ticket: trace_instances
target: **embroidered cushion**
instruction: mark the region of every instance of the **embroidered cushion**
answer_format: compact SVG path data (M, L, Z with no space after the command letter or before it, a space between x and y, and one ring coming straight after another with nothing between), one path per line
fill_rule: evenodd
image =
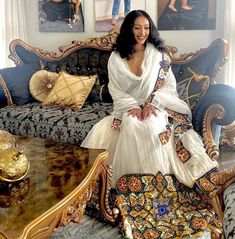
M189 77L180 81L181 82L177 83L177 90L180 98L186 102L190 108L192 111L199 100L200 100L207 90L209 86L210 82L210 80L208 76L206 75L200 75L195 73L192 69L188 67L187 69L192 75Z
M5 82L6 85L10 93L13 103L17 105L21 105L25 104L34 100L30 93L29 88L29 82L32 75L36 72L41 69L39 63L31 63L33 64L28 64L18 65L14 67L5 68L0 70L0 73Z
M59 73L59 77L56 82L54 87L47 97L43 102L44 105L49 105L53 104L61 106L67 106L79 109L82 107L95 82L97 75L87 76L76 76L68 74L64 72Z
M54 86L59 76L59 74L58 73L50 72L45 70L41 70L35 73L34 73L30 80L29 85L29 89L32 96L37 100L41 102L46 99L46 98L49 94Z
M179 183L179 181L172 175L162 175L159 171L156 175L148 174L128 174L121 177L117 183L117 193L116 204L120 211L121 217L121 230L126 237L135 239L144 238L156 238L169 239L180 238L184 235L200 235L206 230L211 230L215 229L222 232L222 223L216 218L215 213L205 197L204 198L191 189Z

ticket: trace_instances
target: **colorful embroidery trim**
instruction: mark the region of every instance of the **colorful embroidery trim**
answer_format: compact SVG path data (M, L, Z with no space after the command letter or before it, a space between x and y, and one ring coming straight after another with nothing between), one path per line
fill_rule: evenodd
M149 239L159 238L166 239L175 239L180 238L184 235L189 235L194 236L202 234L204 230L209 230L218 232L222 232L222 223L217 217L212 207L208 202L207 198L203 197L202 195L180 183L173 175L163 175L160 171L156 175L148 174L130 174L122 176L117 183L117 191L116 204L121 213L121 220L120 227L124 235L131 234L134 239L138 239L142 238Z

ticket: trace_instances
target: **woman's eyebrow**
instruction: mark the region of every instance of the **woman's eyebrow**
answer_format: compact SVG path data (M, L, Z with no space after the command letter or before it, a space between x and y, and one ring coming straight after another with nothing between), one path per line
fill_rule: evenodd
M142 25L138 24L134 24L134 26L142 26L146 27L150 25L148 24Z

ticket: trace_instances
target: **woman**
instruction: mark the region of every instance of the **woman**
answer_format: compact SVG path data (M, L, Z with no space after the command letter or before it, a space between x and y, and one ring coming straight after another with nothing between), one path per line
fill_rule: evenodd
M167 73L164 85L156 92L151 103L146 102L154 88L160 68L159 62L161 62L163 57L168 60L166 54L163 54L164 50L163 41L159 38L159 34L150 17L144 11L132 11L126 17L122 25L114 50L109 59L108 65L109 79L109 90L114 102L114 111L112 115L105 118L95 125L82 144L83 147L96 148L107 148L111 154L112 163L114 168L114 185L120 176L126 173L155 173L160 170L163 173L174 173L181 182L188 186L192 186L195 180L203 175L207 172L217 167L217 163L209 158L198 135L191 129L186 132L180 139L184 142L192 156L187 162L182 163L175 151L174 142L174 136L167 144L162 144L159 135L167 130L168 123L168 114L165 108L191 117L191 113L186 103L178 98L176 90L176 82L170 67ZM186 140L190 138L190 142Z
M96 124L89 133L81 146L89 148L104 148L108 150L110 161L114 169L113 182L113 188L121 176L127 174L140 174L150 173L155 175L159 171L164 175L174 175L180 183L201 192L209 195L217 189L216 184L220 179L217 166L217 162L211 160L204 149L201 139L193 129L189 120L191 116L190 110L185 102L179 99L176 89L176 82L170 67L169 59L165 53L165 47L153 22L149 15L145 12L141 10L134 10L127 15L121 27L119 35L108 63L109 81L109 90L113 100L114 106L114 110L111 116L108 116ZM205 183L204 177L207 181L205 185ZM211 187L207 187L209 183Z
M71 24L78 20L79 20L78 11L80 4L80 0L70 0L49 0L51 1L47 1L42 4L42 13L40 13L40 20L43 24L47 18L50 21L54 22L58 20L68 21L68 24Z

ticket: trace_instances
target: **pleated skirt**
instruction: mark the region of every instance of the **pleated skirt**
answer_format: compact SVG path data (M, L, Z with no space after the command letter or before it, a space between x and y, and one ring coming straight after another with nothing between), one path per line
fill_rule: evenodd
M109 159L108 163L111 164L114 170L113 179L113 186L115 187L117 181L123 174L138 173L148 173L155 174L159 171L163 174L174 174L180 182L189 187L193 187L195 181L213 168L218 166L216 162L210 159L206 152L200 137L193 129L188 130L182 137L181 140L184 146L191 154L191 158L184 163L179 159L174 147L174 136L172 134L168 143L162 144L158 135L166 130L166 126L168 123L168 115L163 109L155 115L151 115L148 119L141 121L135 117L126 113L123 116L120 130L115 130L112 128L113 116L107 116L96 124L93 127L81 145L81 147L96 149L106 149L109 153Z

